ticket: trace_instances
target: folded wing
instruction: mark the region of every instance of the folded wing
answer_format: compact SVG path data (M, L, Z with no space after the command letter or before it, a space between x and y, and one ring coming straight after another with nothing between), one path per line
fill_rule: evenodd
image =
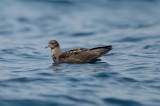
M90 49L82 48L75 49L65 52L60 55L61 60L64 62L77 62L84 63L89 62L97 58L98 58L104 54L112 49L112 46L104 46L102 47L98 47Z

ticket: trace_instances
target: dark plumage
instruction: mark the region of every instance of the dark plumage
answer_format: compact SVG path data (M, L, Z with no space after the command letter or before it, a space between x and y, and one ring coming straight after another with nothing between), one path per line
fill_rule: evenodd
M112 47L111 45L109 46L105 46L93 48L90 49L84 48L73 49L68 51L63 52L60 50L60 46L58 42L55 40L50 40L48 44L49 44L48 47L50 47L52 51L52 55L51 55L55 63L86 63L98 58L104 54L110 51L111 49L112 51Z

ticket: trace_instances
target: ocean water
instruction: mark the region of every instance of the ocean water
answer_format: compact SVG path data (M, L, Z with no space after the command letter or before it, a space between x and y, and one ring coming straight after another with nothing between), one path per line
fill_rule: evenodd
M160 106L160 10L160 0L0 0L0 106ZM101 57L101 61L91 64L92 63L80 64L52 64L53 62L50 56L50 49L44 49L50 39L56 39L60 44L62 49L65 50L71 49L79 47L84 47L88 48L107 45L113 45L113 50Z

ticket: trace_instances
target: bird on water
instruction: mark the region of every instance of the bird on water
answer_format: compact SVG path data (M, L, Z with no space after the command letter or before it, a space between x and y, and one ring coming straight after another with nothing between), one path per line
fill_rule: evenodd
M50 47L52 52L51 56L55 64L56 63L87 63L92 61L95 60L100 57L104 54L110 51L111 49L112 51L112 47L111 45L107 46L98 47L89 49L87 48L80 48L74 49L67 51L61 51L59 43L55 40L51 40L48 42L48 46L45 48Z

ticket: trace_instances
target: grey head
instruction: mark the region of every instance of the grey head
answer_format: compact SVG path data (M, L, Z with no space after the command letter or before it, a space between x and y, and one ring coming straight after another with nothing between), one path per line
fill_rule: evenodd
M52 49L59 48L60 47L59 43L55 40L51 40L48 42L48 46L45 48L50 47Z

